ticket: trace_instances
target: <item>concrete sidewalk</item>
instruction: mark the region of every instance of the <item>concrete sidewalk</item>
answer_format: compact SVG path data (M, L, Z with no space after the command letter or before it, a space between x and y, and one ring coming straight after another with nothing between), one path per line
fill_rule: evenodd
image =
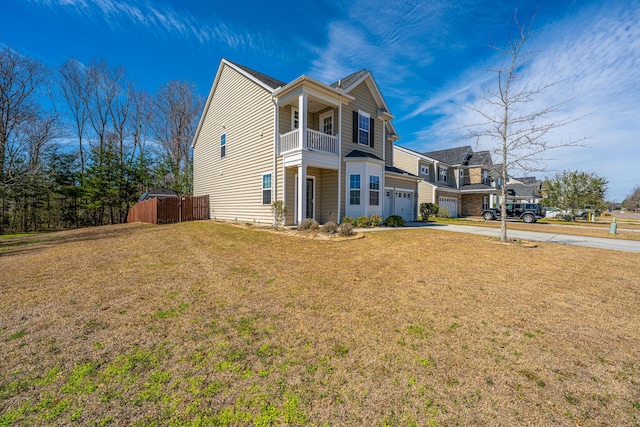
M514 230L508 230L507 234L510 239L515 239L563 244L621 251L640 253L640 241L636 241L589 237L543 232L537 232ZM394 228L384 227L369 229L356 229L364 232L380 230L397 230L417 228L434 229L444 231L473 234L491 237L500 237L500 228L491 228L471 226L444 224L413 222L408 222L404 228Z

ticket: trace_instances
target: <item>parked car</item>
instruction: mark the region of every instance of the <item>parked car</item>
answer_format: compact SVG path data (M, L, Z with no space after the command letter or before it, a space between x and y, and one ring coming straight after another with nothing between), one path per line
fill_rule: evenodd
M563 213L560 209L553 207L548 207L550 208L546 208L545 218L555 218L563 215Z
M506 212L507 218L515 218L520 219L526 223L533 223L540 219L545 217L546 211L544 207L537 203L506 203ZM494 220L501 217L501 208L491 208L489 209L485 209L481 214L485 220Z

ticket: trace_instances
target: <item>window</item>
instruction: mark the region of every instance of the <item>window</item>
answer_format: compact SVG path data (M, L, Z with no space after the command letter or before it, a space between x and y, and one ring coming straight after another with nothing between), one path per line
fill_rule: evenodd
M490 180L488 175L488 171L484 170L483 173L482 183L486 185L490 185Z
M350 174L350 193L349 195L350 205L360 205L360 191L361 185L360 178L361 178L359 174Z
M225 157L226 155L226 134L222 134L221 136L220 151L221 149L220 154L221 157Z
M365 145L369 145L369 137L370 123L368 115L366 117L363 113L359 113L358 126L358 143Z
M464 171L465 170L461 169L459 171L459 176L462 178L464 175Z
M291 112L291 129L298 129L299 127L299 111L297 107L292 107Z
M369 204L372 206L378 206L379 204L380 177L378 176L370 175L369 192Z
M448 170L446 167L439 167L439 181L443 182L447 182Z
M272 177L271 173L267 173L262 175L262 205L271 205L272 183Z
M324 113L319 116L320 126L320 131L328 135L333 135L333 111L329 111L325 113Z
M420 173L423 175L428 175L429 173L429 166L425 165L421 165L420 168Z

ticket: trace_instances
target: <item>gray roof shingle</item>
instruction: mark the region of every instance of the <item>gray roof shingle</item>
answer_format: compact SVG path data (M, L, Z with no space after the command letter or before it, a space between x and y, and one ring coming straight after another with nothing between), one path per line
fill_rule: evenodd
M378 160L382 160L382 159L375 155L371 153L363 151L356 149L354 149L345 155L345 158L370 158Z
M282 87L286 85L286 83L274 78L268 76L247 67L234 62L227 59L228 62L236 66L246 72L260 81L269 87L273 89L278 89L276 88Z
M463 164L468 160L468 156L473 152L471 146L464 146L455 148L422 153L426 156L434 159L441 162L451 165L459 165Z
M335 88L344 88L348 87L369 72L365 69L362 69L351 74L337 81L330 85Z

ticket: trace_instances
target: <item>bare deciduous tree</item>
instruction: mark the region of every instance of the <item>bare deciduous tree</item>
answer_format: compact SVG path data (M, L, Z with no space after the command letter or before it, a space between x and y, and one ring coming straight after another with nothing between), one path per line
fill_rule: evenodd
M83 145L84 139L86 132L85 128L89 119L89 82L86 67L75 59L69 58L60 67L59 71L61 92L70 113L74 121L75 132L78 139L81 173L84 176L86 165L85 149Z
M203 107L203 100L195 94L195 88L192 83L177 81L170 81L159 89L155 99L155 109L153 127L155 137L163 147L169 160L174 190L184 193L191 193L191 166L192 162L190 145Z
M550 131L574 122L578 118L572 118L555 120L549 118L553 113L557 113L563 104L538 107L534 104L538 97L558 83L544 83L539 85L517 84L521 72L529 62L535 52L524 50L526 42L532 37L531 22L522 24L514 16L516 35L509 33L506 47L490 46L502 55L503 61L497 69L491 70L498 77L495 86L486 90L480 106L467 106L480 115L482 121L469 126L469 136L475 138L479 144L487 140L492 144L491 154L501 162L495 171L502 179L501 238L503 242L507 241L506 205L507 195L506 183L512 171L544 171L544 161L550 160L542 155L553 149L572 146L582 146L583 139L565 141L548 139Z

